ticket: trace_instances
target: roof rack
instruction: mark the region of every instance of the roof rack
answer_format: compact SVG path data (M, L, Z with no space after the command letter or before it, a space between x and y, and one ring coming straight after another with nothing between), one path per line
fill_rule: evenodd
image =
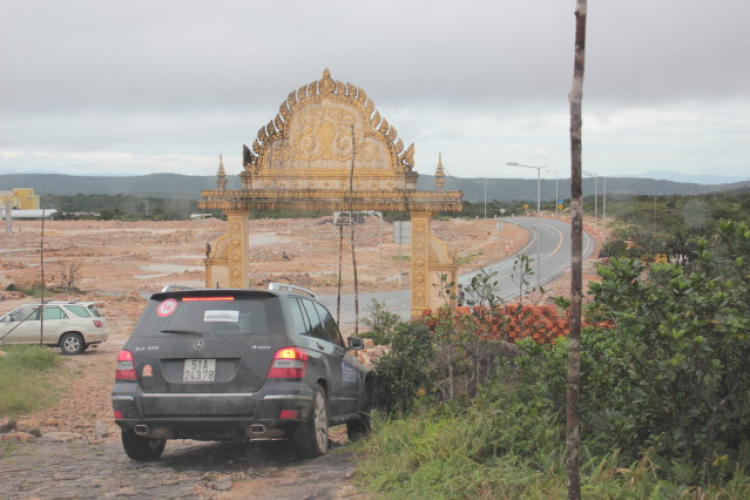
M163 287L161 291L162 293L165 292L177 291L194 290L198 290L196 289L198 288L181 285L173 284L168 284Z
M294 285L285 283L272 283L274 282L268 284L268 290L275 291L286 291L308 295L313 298L317 300L317 296L312 292L306 289L299 286Z

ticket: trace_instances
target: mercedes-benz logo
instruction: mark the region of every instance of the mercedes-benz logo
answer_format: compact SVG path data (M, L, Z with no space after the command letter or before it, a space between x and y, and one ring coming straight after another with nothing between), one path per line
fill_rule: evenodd
M203 340L196 340L193 345L193 348L198 351L203 349L205 344Z

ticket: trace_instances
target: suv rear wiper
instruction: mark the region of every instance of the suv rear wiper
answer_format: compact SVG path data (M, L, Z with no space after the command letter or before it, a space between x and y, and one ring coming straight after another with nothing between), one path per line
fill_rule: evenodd
M206 332L187 330L168 329L164 330L161 330L161 333L165 333L180 334L190 335L201 336L206 334Z

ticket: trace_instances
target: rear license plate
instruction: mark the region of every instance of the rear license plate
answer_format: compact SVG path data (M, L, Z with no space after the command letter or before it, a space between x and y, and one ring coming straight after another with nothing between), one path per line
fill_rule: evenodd
M216 373L216 359L184 359L183 378L183 382L195 382L214 381Z

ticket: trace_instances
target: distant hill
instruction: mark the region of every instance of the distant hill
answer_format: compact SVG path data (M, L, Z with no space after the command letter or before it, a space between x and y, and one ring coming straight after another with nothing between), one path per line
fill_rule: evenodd
M750 175L740 175L726 176L706 174L699 175L691 174L685 174L668 170L654 170L639 174L638 177L652 179L663 179L678 182L682 182L704 184L726 184L742 182L750 180Z
M717 192L727 192L744 189L750 191L750 181L722 184L704 184L675 182L666 180L624 177L606 177L606 194L611 195L696 195ZM537 200L537 180L527 179L476 179L451 177L446 180L446 189L459 190L463 191L465 200L472 202L482 202L485 198L485 186L487 201L497 200L503 202L519 200ZM540 191L542 200L555 200L556 191L559 198L564 200L570 198L570 179L540 179ZM583 182L583 197L594 196L595 192L601 196L605 190L604 178L600 177L595 180L591 177L584 177ZM417 188L426 190L434 189L434 176L420 174Z
M10 174L0 175L0 190L9 190L15 188L34 188L35 193L43 196L50 194L62 196L67 195L85 194L130 195L149 197L196 199L200 198L200 192L204 189L216 189L215 176L193 176L166 173L141 176L78 176L54 174ZM228 189L240 189L241 185L238 176L228 176Z
M37 194L46 195L105 194L188 199L199 200L201 189L215 189L215 176L194 176L167 173L139 176L78 176L54 174L0 174L0 191L16 188L33 188ZM720 184L683 183L666 180L624 177L607 177L606 182L606 194L631 195L693 195L740 190L750 190L750 181ZM447 179L446 189L464 191L464 200L481 203L485 198L485 188L487 201L497 200L503 202L519 200L534 201L537 195L537 181L533 179L485 179L452 177ZM541 196L543 200L554 200L556 192L556 181L552 179L541 179ZM557 184L558 198L565 199L570 198L570 184L568 179L560 179ZM434 190L434 176L419 174L418 190ZM594 196L594 178L586 177L583 181L584 196ZM240 189L241 185L237 176L228 176L228 189ZM604 178L598 177L596 190L599 195L603 194Z

